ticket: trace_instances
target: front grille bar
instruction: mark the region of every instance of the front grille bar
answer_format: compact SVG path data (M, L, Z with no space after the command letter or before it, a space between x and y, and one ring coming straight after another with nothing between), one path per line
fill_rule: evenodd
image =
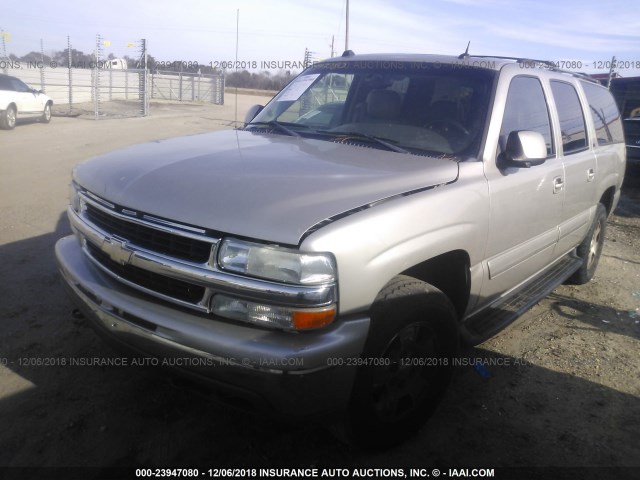
M148 215L144 215L139 219L132 210L122 209L130 214L126 215L118 212L114 209L110 209L101 203L95 200L93 195L89 196L86 191L79 194L82 201L87 203L109 215L124 221L138 224L153 229L199 241L211 243L213 246L219 242L219 238L216 238L204 235L206 230L161 219Z

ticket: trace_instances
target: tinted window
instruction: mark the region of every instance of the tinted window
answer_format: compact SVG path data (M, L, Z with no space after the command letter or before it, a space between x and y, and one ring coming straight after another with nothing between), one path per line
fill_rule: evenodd
M500 136L501 148L505 147L507 138L510 132L525 130L539 132L544 137L547 147L547 155L553 154L553 149L550 123L546 100L539 80L532 77L520 76L514 78L511 82L508 93Z
M614 143L620 143L624 142L623 130L619 112L614 100L612 96L608 90L592 83L581 82L589 103L590 111L592 117L595 125L598 144L603 145Z
M2 76L0 76L0 89L3 90L9 90L11 89L11 85L8 77Z
M580 102L578 95L574 87L570 84L558 81L551 81L551 88L557 109L560 122L560 133L562 138L563 150L565 154L567 154L585 149L587 146L586 129L583 111Z
M624 123L625 134L628 141L630 136L640 137L640 120L634 119L627 119Z
M17 92L26 92L30 91L30 88L23 82L16 78L14 78L10 77L9 80L11 84L11 89Z

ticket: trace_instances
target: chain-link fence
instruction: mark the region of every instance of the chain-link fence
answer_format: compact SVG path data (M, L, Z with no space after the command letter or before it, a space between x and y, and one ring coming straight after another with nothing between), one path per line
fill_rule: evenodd
M151 90L151 98L165 100L194 102L198 101L222 105L224 104L224 77L222 74L218 75L175 72L164 72L158 71L151 76L152 87Z
M147 43L145 39L126 43L107 40L100 35L96 35L93 53L85 54L74 49L68 36L66 48L46 56L42 40L39 54L35 51L21 58L7 54L5 40L9 36L1 31L0 40L0 72L17 77L53 98L55 111L60 114L93 116L96 120L107 117L149 116L149 99L188 102L203 102L224 105L224 75L169 72L152 72L147 60Z
M145 39L127 44L127 49L134 49L137 69L130 69L127 61L121 56L116 57L113 53L108 57L104 49L111 47L112 42L104 39L101 35L96 35L95 51L95 62L93 66L93 86L94 116L96 120L104 116L145 116L149 114L149 106L147 58L147 43Z

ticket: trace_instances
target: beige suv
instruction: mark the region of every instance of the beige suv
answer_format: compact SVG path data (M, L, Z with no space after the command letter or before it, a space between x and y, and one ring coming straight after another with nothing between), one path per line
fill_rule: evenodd
M156 142L114 152L75 167L68 214L75 235L59 240L56 249L59 267L73 297L100 335L139 354L151 356L184 375L212 386L219 398L236 406L294 416L343 419L352 438L367 446L389 446L420 428L441 398L456 366L459 343L476 344L493 335L562 282L586 283L594 275L604 240L606 220L618 202L625 164L625 146L619 113L609 92L586 77L561 71L544 62L497 58L418 55L346 55L312 65L282 90L267 106L251 108L244 128Z

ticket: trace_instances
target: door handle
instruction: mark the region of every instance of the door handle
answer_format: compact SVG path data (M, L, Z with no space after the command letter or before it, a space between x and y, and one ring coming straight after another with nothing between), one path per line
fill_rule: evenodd
M563 190L564 186L564 182L562 177L556 177L555 179L554 177L553 188L553 193L555 194L559 193Z
M595 172L593 168L590 168L587 172L587 181L590 182L594 180L595 176Z

